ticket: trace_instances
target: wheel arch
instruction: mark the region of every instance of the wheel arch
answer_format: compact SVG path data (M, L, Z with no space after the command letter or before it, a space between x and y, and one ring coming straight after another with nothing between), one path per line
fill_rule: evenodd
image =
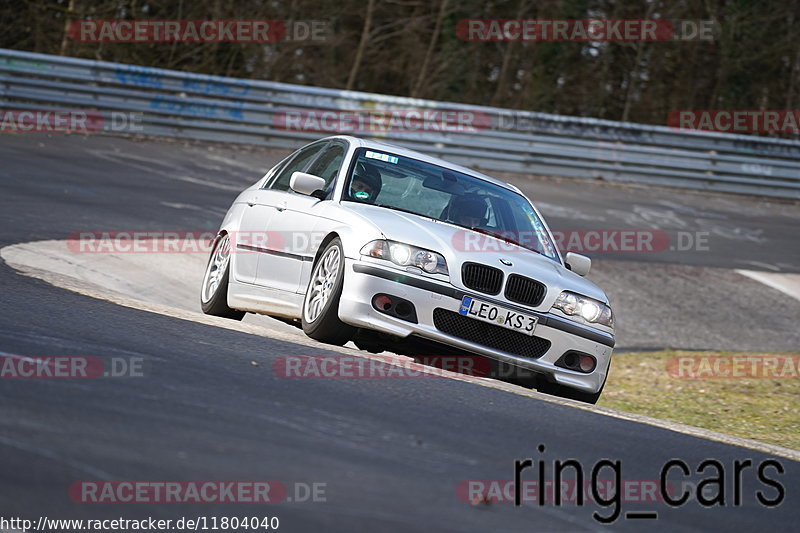
M341 236L338 231L335 230L330 232L324 237L319 246L315 254L314 258L312 262L312 269L317 263L319 259L323 252L330 242L336 238L342 239L342 246L344 249L344 242Z

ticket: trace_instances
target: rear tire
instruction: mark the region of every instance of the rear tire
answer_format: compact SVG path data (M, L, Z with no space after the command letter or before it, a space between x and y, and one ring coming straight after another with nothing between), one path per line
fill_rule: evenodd
M320 256L313 269L303 302L302 315L302 328L307 336L324 343L340 346L349 341L355 333L355 328L340 321L338 317L338 310L344 282L344 256L341 240L337 237L330 241Z
M230 261L230 240L226 233L218 239L210 255L201 289L201 309L206 314L236 320L242 320L246 313L229 307L227 301Z

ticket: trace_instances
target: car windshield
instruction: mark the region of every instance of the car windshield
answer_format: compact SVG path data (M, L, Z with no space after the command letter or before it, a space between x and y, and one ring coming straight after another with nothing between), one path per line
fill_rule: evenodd
M529 202L520 194L487 181L444 167L383 151L362 148L357 151L348 176L342 200L369 204L410 213L455 225L470 231L463 239L464 245L487 249L496 241L479 237L488 235L539 253L558 262L556 249L542 222Z

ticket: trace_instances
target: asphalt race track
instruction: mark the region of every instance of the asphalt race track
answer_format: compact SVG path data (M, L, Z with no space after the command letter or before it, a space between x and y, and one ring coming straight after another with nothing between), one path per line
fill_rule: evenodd
M5 379L0 382L0 516L98 519L123 517L276 516L285 531L606 531L591 513L609 515L614 508L592 505L467 501L457 489L469 480L514 480L514 460L577 460L587 476L600 459L619 460L622 481L658 481L662 467L671 459L683 460L693 471L706 459L718 460L724 470L725 503L704 508L693 489L688 503L674 509L661 501L637 502L635 493L621 503L621 515L611 528L624 531L792 531L799 521L800 464L796 461L506 391L452 379L281 379L272 372L272 364L279 356L339 354L320 345L291 342L142 311L83 296L17 273L4 263L0 267L3 311L0 315L0 355L143 358L143 377L90 379ZM99 137L29 135L0 138L1 247L33 241L65 239L71 232L107 230L215 230L236 193L259 178L282 154L215 146ZM734 272L734 268L779 273L800 273L800 252L795 241L800 214L796 205L743 198L543 180L517 184L539 202L552 227L567 229L656 229L671 232L708 232L708 250L629 254L596 253L604 281L629 271L640 278L653 268L664 280L681 265L709 275L687 291L707 290L715 295L716 333L721 339L741 334L734 344L758 343L760 334L773 340L768 349L797 351L797 332L790 319L800 315L800 301ZM67 495L71 483L91 480L188 481L211 480L278 480L297 501L297 487L320 483L325 494L316 501L257 504L77 504ZM769 501L779 500L779 490L758 480L756 470L771 458L780 464L765 471L785 493L781 504L770 508L758 502L758 492ZM665 347L659 332L629 341L629 347ZM734 462L747 459L754 464L742 472L741 501L736 501ZM699 301L669 303L673 313L696 312L704 305ZM687 478L686 488L716 473L712 468ZM717 294L720 284L738 294L726 299ZM656 512L657 518L635 518L630 512ZM777 300L781 307L773 313L762 308ZM536 480L537 470L526 470L522 479ZM669 480L681 486L676 468ZM732 302L748 309L724 308ZM679 322L663 326L669 333Z

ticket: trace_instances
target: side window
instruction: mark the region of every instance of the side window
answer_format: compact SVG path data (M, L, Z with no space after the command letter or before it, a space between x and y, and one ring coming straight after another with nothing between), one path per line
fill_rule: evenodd
M319 152L323 147L327 145L327 141L322 143L316 143L309 146L298 151L297 155L288 162L278 174L272 183L269 188L275 190L280 190L285 191L289 189L289 184L292 174L297 171L303 171L308 164Z
M340 167L344 158L345 152L345 147L339 143L334 143L328 147L312 165L309 169L308 173L321 177L325 180L326 186L331 184L337 176Z

